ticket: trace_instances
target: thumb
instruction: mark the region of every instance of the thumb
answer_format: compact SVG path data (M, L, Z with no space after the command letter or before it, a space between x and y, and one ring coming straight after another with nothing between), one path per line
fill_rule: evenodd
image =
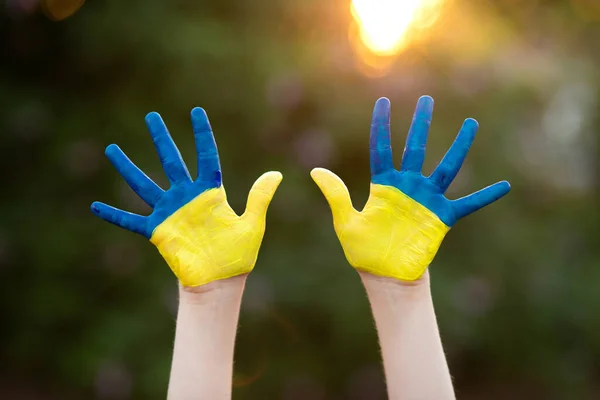
M345 223L349 214L356 211L353 207L348 189L342 180L332 172L326 169L320 168L316 168L311 171L311 176L322 192L329 204L333 214L334 222Z
M275 192L283 178L281 173L276 171L270 171L260 176L253 185L249 193L245 214L250 213L259 216L265 216L269 205L273 197Z

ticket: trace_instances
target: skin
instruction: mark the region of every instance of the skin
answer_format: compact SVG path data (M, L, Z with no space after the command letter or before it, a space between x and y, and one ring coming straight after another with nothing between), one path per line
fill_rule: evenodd
M233 366L234 345L241 301L247 275L242 275L231 278L216 281L197 287L179 287L179 305L173 358L168 393L168 400L223 400L231 398Z
M146 122L170 185L167 190L163 190L136 166L117 145L107 146L106 155L133 190L153 209L149 216L133 214L99 202L94 202L91 207L93 213L101 218L124 229L143 235L154 244L179 280L179 304L172 367L167 399L179 400L194 399L218 400L231 398L232 376L235 336L242 296L247 275L254 267L265 229L267 208L282 178L281 173L273 171L262 174L251 188L245 212L239 216L229 207L223 187L218 152L212 130L205 111L197 107L192 110L191 119L196 145L198 173L193 180L161 116L154 112L146 115Z
M359 272L369 298L379 337L389 397L390 400L428 400L432 399L441 400L455 399L450 373L447 365L437 324L430 289L429 273L427 272L418 280L411 282L377 276L363 272Z
M386 98L378 99L374 108L370 134L371 193L363 211L354 209L347 186L333 172L317 167L310 173L327 200L332 211L334 227L349 263L359 271L370 301L380 341L389 397L393 400L442 400L455 398L451 378L441 342L430 291L428 267L435 256L446 233L460 219L492 203L507 194L510 189L509 182L502 181L457 200L447 199L445 193L462 166L478 130L478 123L472 119L466 119L453 144L430 176L424 176L422 172L434 104L432 97L424 96L419 99L407 137L399 170L395 169L392 154L390 127L390 101Z
M389 396L390 400L399 399L413 400L424 399L454 399L454 392L437 325L430 289L428 271L419 280L410 282L377 276L367 273L359 272L368 295L379 336ZM168 400L202 399L231 399L231 393L235 336L242 296L246 279L243 275L195 287L180 287L180 295L174 351L168 395Z
M170 265L182 283L195 280L184 274L205 269L219 256L215 280L204 284L180 285L180 296L172 367L168 395L171 400L199 399L216 400L231 398L234 346L240 307L247 274L253 267L264 230L264 214L281 178L279 173L268 173L259 179L251 191L247 209L254 217L251 224L231 211L216 216L221 225L205 222L211 219L198 219L198 213L204 212L209 217L226 206L225 195L218 198L221 208L216 208L216 203L184 217L169 233L164 251L176 265ZM416 280L400 280L388 276L359 272L369 297L380 340L390 399L454 399L453 389L438 330L429 287L428 262L423 262L424 273ZM458 171L474 137L477 124L467 120L456 141L431 177L425 177L420 173L433 105L432 98L423 97L419 102L407 141L401 171L393 170L389 133L389 100L380 98L375 108L371 134L371 157L372 183L398 189L433 212L448 225L503 196L510 188L507 182L502 182L459 200L449 201L443 194ZM165 193L130 162L118 148L109 146L106 153L134 190L155 209L148 218L128 213L100 203L94 203L91 210L102 218L123 228L142 234L153 241L153 233L167 218L202 194L222 185L216 145L206 115L202 109L194 109L192 115L198 153L199 173L196 180L192 181L175 145L158 114L149 114L147 121L166 173L172 185ZM376 214L390 205L380 201L371 213L365 212L362 219L368 222L371 216L377 224L348 224L358 213L352 206L348 190L340 179L328 171L315 170L313 177L326 196L334 213L334 223L340 237L354 229L368 228L356 248L366 250L367 258L355 253L357 259L372 260L367 239L378 233L371 227L389 223L388 218L378 218ZM254 248L237 254L228 244L237 242L230 237L221 238L222 246L212 237L190 246L200 235L193 229L180 229L190 223L192 228L217 226L227 234L239 233L236 224L255 233ZM227 265L242 264L235 277L218 275ZM390 264L401 269L407 266L401 252ZM409 243L415 232L399 230L410 237L393 239L395 243ZM385 225L379 232L388 241L392 240ZM208 246L219 251L195 251L199 247ZM398 219L397 224L406 224L406 220ZM424 250L417 248L413 253L420 254ZM182 246L188 246L188 252L182 252ZM173 236L184 239L172 242ZM182 257L192 252L193 257Z

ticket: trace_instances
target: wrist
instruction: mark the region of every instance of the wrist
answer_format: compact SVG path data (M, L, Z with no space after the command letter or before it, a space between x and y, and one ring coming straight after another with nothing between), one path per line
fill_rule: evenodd
M362 271L357 271L366 289L368 294L388 292L395 293L413 293L417 292L422 293L430 293L430 279L428 269L423 274L419 279L410 281L376 275Z
M248 273L225 279L217 280L198 286L185 286L179 283L179 290L180 304L202 304L213 301L218 301L223 303L235 301L240 302Z

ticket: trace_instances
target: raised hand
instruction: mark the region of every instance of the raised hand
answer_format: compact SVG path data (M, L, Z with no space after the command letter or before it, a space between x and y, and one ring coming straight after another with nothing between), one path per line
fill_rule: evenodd
M502 181L458 200L448 200L444 194L459 171L474 139L479 125L474 119L466 119L456 139L431 176L425 177L421 172L424 160L428 133L433 111L433 99L426 95L419 99L408 135L400 170L394 170L390 140L390 101L385 97L376 102L373 114L370 136L371 189L369 198L363 210L359 212L353 207L348 190L342 180L332 172L321 168L313 169L311 175L325 196L332 210L335 229L349 263L357 269L377 275L411 281L420 278L435 256L445 235L456 221L501 198L510 190L509 182Z
M106 155L128 184L154 211L147 217L123 211L99 202L94 202L91 207L93 213L105 220L123 228L143 235L154 243L183 286L196 286L250 272L255 264L264 233L267 208L282 178L279 172L267 172L256 181L250 191L245 212L239 217L229 206L222 183L219 158L212 130L205 111L201 108L193 108L191 116L197 152L198 172L196 179L192 179L183 160L162 119L158 113L151 113L146 116L146 122L166 174L171 184L170 188L164 191L128 159L118 146L113 144L107 147Z

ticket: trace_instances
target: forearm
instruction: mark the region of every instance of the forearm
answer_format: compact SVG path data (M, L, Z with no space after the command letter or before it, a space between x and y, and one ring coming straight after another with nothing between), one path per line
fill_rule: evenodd
M450 375L439 335L430 289L428 272L416 282L404 282L390 278L384 278L361 272L360 274L368 294L377 328L381 347L389 396L390 400L442 400L455 398Z
M180 288L180 294L174 353L167 399L172 400L204 399L211 400L231 399L234 345L240 306L245 282L246 274L228 279L215 281L195 288Z

